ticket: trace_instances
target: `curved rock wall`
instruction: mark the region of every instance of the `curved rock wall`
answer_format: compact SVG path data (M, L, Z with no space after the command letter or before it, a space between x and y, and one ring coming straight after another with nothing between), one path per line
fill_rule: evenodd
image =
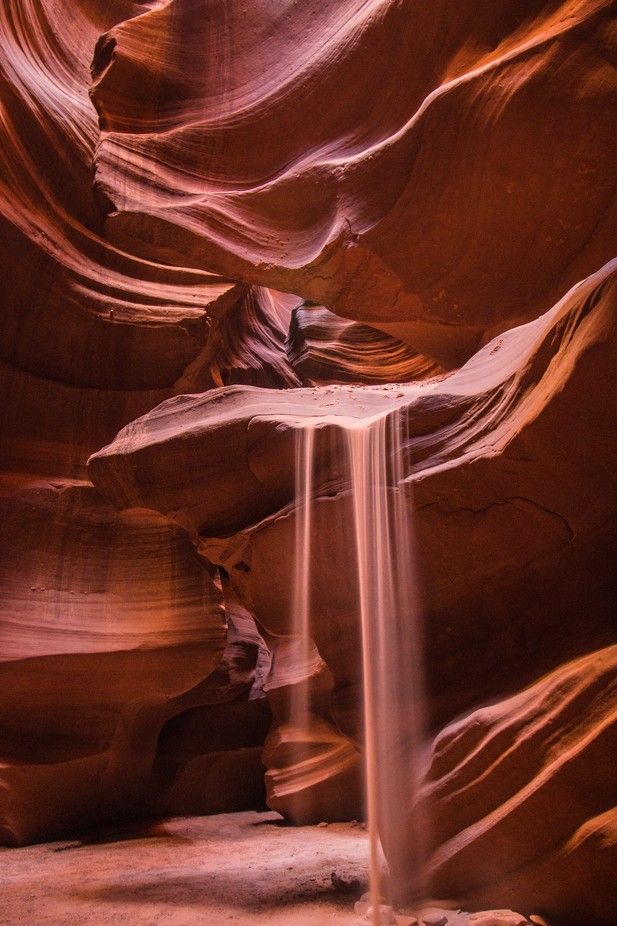
M289 4L275 12L266 1L250 5L175 0L109 31L92 94L104 130L96 157L96 181L110 205L106 228L117 242L142 241L142 253L177 262L181 254L190 264L299 293L342 314L387 326L424 352L452 363L471 351L486 329L492 334L545 309L573 284L613 256L615 212L613 160L615 134L614 3L597 0L503 1L481 5L353 0ZM303 131L292 129L301 111Z
M617 648L613 646L589 654L554 670L533 686L508 699L477 710L447 727L436 737L424 798L430 811L436 850L431 861L433 879L448 896L464 896L471 904L491 906L501 902L506 895L511 903L549 911L562 923L580 922L580 910L591 923L611 923L617 894L611 873L616 863L614 773L607 760L617 746Z
M616 265L614 261L578 285L542 317L493 340L453 376L410 385L295 390L293 394L238 387L170 400L124 429L112 444L90 458L92 480L120 507L146 505L170 514L190 532L202 553L225 569L235 590L265 630L274 648L272 699L274 722L265 753L269 801L293 819L307 819L297 808L300 795L312 797L315 814L333 819L361 805L359 792L350 807L342 807L339 796L358 784L357 753L361 676L351 504L344 446L336 415L361 419L395 407L404 408L404 465L408 475L409 517L414 519L425 611L429 710L434 728L474 705L517 690L548 670L554 703L586 729L588 709L580 701L570 707L560 673L563 660L613 641L616 592L612 561L617 523L612 485L617 465L612 439L613 401L607 394L615 365ZM498 809L482 820L482 835L469 851L479 885L465 879L466 836L448 837L438 827L434 838L453 859L434 865L433 882L439 894L491 907L501 904L493 883L496 870L505 896L510 871L520 893L515 907L546 909L563 917L579 910L586 890L601 890L601 877L584 872L585 851L571 859L565 845L590 820L592 808L580 801L572 807L560 789L561 762L546 762L541 782L521 749L515 791L535 788L537 806L563 806L565 831L547 822L544 849L526 845L522 858L529 871L523 877L510 841L509 816L501 837L501 813L507 814L506 798L488 774L479 774L478 793ZM327 670L315 662L302 683L309 686L314 722L307 731L292 728L283 690L298 683L298 667L278 642L292 633L295 518L293 474L294 431L307 416L317 421L317 493L313 522L313 639ZM588 761L602 782L597 813L608 814L615 785L609 759L617 714L608 703L601 723L608 732L596 741L581 734L569 788ZM430 816L455 828L447 788L429 796ZM214 491L222 457L231 448L228 494ZM513 708L533 695L526 693L503 703L505 722L519 729ZM305 738L310 746L311 763L296 762L292 746ZM558 738L551 716L534 720L549 743ZM459 758L446 754L444 775L456 782ZM559 857L568 854L572 891L561 881ZM608 658L602 682L610 692L615 683L614 663ZM610 866L596 840L601 872ZM513 748L504 733L503 762ZM583 658L583 671L596 664L596 656ZM543 872L552 878L552 888L542 889ZM594 414L601 394L605 415ZM577 437L572 440L571 421L577 421Z
M263 801L261 747L268 724L268 710L248 703L258 648L250 627L233 646L244 654L233 656L225 627L230 618L215 570L197 557L185 533L154 512L117 513L94 489L85 474L86 459L125 424L174 393L174 384L203 353L214 318L247 297L247 287L211 273L147 261L113 245L102 231L100 204L91 174L100 129L89 96L92 58L99 36L114 24L158 6L157 2L6 2L0 10L0 158L0 330L1 430L0 516L3 524L0 624L0 793L2 842L17 844L62 834L103 820L154 813L237 809ZM171 772L158 776L159 733L170 716L189 725L189 710L203 707L202 730L217 729L230 709L218 705L241 699L235 737L222 744L193 734L194 748L178 747Z

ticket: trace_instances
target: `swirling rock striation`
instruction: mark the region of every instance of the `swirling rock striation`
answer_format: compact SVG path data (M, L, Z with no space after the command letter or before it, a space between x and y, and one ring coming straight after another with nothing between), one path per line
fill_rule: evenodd
M52 487L27 488L3 500L3 519L0 627L0 722L3 732L0 756L0 829L3 843L19 844L60 836L77 828L112 819L162 813L238 809L262 800L261 748L270 718L262 702L249 704L259 645L253 622L246 618L228 634L225 621L231 619L215 570L198 557L184 531L151 510L117 513L90 486ZM169 748L167 726L172 719L176 737L183 737L185 760L180 748L163 776L159 769ZM232 735L218 743L217 730L235 717ZM200 710L199 737L188 721Z
M206 306L224 300L230 305L239 287L215 275L145 261L113 246L100 233L100 214L93 195L91 169L98 136L97 120L89 99L91 53L101 31L120 19L133 15L154 4L114 3L103 10L101 5L82 2L73 5L8 1L0 14L0 67L2 71L2 157L4 168L0 189L3 306L2 321L2 358L21 370L74 386L110 389L152 389L170 386L199 349L206 335Z
M463 896L476 907L489 906L507 895L510 903L541 912L561 923L580 923L582 912L587 922L609 925L613 920L617 893L612 873L617 859L615 789L614 773L607 759L617 747L617 647L613 646L561 666L529 688L511 698L480 709L445 727L435 739L424 799L430 807L436 849L431 864L435 889L453 897Z
M377 329L340 318L323 307L309 306L305 303L295 308L290 321L287 351L292 366L303 378L303 384L318 385L349 382L362 384L406 382L428 378L444 373L438 365L418 354L406 344Z
M231 658L224 623L226 611L215 570L199 559L182 531L150 511L118 515L89 484L84 461L124 425L174 393L175 383L202 356L217 318L252 298L248 286L209 272L142 259L129 248L119 249L102 233L99 195L92 182L93 160L100 133L90 95L92 58L100 36L116 23L158 7L162 3L115 0L110 3L7 0L0 9L0 281L2 308L0 319L1 442L0 509L4 527L0 632L1 711L4 734L0 748L3 840L15 844L53 836L106 819L157 812L239 809L262 801L261 747L269 714L262 704L247 706L255 674L256 645L250 632L237 643L247 664ZM177 714L174 730L188 758L157 779L157 740L165 723ZM217 750L215 729L236 711L235 736ZM188 710L207 708L199 738L188 722ZM233 363L233 348L223 360Z
M275 11L266 1L245 6L201 0L174 0L109 31L91 92L103 129L96 155L96 185L109 203L106 228L113 239L170 262L184 262L302 295L341 314L385 327L426 354L452 364L469 354L480 340L537 315L568 289L613 256L616 209L614 191L615 125L615 4L610 0L504 0L481 7L442 1L425 5L376 0L330 0L318 6L297 2ZM302 131L294 130L301 112Z

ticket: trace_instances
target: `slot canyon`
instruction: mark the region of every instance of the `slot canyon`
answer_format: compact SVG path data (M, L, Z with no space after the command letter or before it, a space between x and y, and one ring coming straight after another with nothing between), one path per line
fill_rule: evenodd
M255 926L617 926L617 1L598 0L1 0L0 13L0 926L216 926L227 923Z

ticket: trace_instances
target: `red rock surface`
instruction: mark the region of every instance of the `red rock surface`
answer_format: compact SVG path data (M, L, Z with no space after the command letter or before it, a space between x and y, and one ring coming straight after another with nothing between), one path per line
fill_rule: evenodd
M238 809L261 800L261 747L270 715L257 701L246 700L253 684L259 639L251 622L226 633L225 619L232 620L217 579L201 562L184 532L152 511L115 512L90 486L52 487L48 485L23 491L3 501L2 572L2 647L0 717L2 744L0 827L3 842L14 845L52 837L108 819L170 813Z
M613 255L615 212L613 169L617 81L609 61L616 47L611 0L503 0L482 7L441 1L424 5L375 0L329 0L317 6L298 2L274 12L267 2L231 6L199 0L172 0L164 6L112 29L98 48L93 96L104 132L96 156L96 183L108 204L107 232L122 244L141 240L143 254L177 260L299 293L343 314L395 327L421 350L452 360L469 351L486 330L492 333L535 315Z
M617 891L613 875L617 858L614 768L606 760L617 748L617 647L613 646L561 666L529 688L511 698L477 710L445 728L435 740L426 790L437 848L431 863L436 889L450 896L465 896L473 906L488 906L507 895L511 905L547 911L560 922L576 922L575 910L584 910L588 922L608 924L613 923Z
M405 473L426 614L427 685L434 752L425 799L432 812L434 890L468 906L512 907L573 922L611 923L616 789L610 770L614 746L615 479L615 263L616 18L612 0L500 0L485 4L339 0L284 5L196 0L5 0L0 9L0 316L2 587L0 614L0 832L4 844L21 844L128 817L257 808L267 799L293 820L360 816L360 676L348 475L337 423L401 408ZM289 633L295 527L294 442L298 424L317 418L313 657L301 666ZM289 700L296 685L308 686L311 719L304 732L289 724ZM299 739L311 753L310 769L295 765Z
M203 353L213 318L250 297L247 287L214 274L147 261L114 246L104 235L91 173L99 129L89 96L92 54L100 34L116 23L156 5L127 2L34 3L11 0L0 8L1 129L0 222L2 433L0 491L2 531L2 603L0 607L1 746L0 775L2 840L10 844L46 838L103 820L161 812L236 810L262 801L261 748L269 716L246 699L253 683L257 647L248 630L240 642L241 658L226 646L225 620L229 618L216 575L197 556L183 531L153 512L116 513L93 488L84 474L87 457L126 423L174 393L174 383ZM226 739L189 736L194 748L176 748L172 775L166 758L166 721L174 716L179 737L186 711L204 705L203 731L227 724L237 732ZM243 699L239 710L218 704Z
M316 418L323 426L318 445L319 487L313 523L314 641L333 678L325 682L311 669L315 725L311 748L318 763L295 765L289 743L306 734L290 729L284 713L274 708L275 723L264 758L271 771L267 779L272 806L302 820L296 808L300 795L312 794L319 814L338 818L342 780L346 796L354 776L352 744L357 737L360 670L354 554L349 542L350 502L343 454L330 454L339 420L368 417L380 410L402 405L407 421L405 453L427 619L427 665L432 723L436 726L460 710L530 682L546 669L556 670L562 660L613 638L615 589L610 564L614 539L614 498L609 490L617 464L611 442L610 381L615 362L616 279L613 263L576 287L545 315L492 341L452 377L416 385L357 390L345 387L287 393L238 388L173 399L124 429L110 446L91 457L90 471L96 484L120 506L148 505L170 514L192 534L204 554L225 568L236 591L270 636L291 633L294 522L293 485L293 433L304 416ZM583 904L584 864L571 860L572 889L562 905L542 894L549 912ZM275 691L298 682L294 660L281 663L274 652ZM583 807L560 798L561 811L573 835L586 820ZM227 471L231 487L224 499L217 485L221 457L231 449ZM467 898L464 880L437 878L437 888ZM555 782L549 766L547 788L539 788L538 803L550 806ZM494 858L491 833L477 845L477 857ZM517 906L527 907L537 897L524 880ZM601 393L607 415L600 420L592 413ZM331 778L330 805L324 805L323 776ZM496 894L478 894L480 905L496 905ZM577 419L578 440L569 439L572 415ZM604 773L607 794L614 789L613 776ZM586 609L585 634L581 636L581 607ZM532 769L522 761L521 776L526 780ZM555 864L550 875L564 889Z

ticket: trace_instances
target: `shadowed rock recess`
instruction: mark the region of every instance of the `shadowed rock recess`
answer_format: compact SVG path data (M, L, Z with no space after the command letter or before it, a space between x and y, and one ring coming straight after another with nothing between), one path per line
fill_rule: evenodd
M414 533L424 638L430 754L422 791L400 815L430 820L427 845L431 895L469 909L510 907L561 924L610 926L617 920L617 495L617 256L617 4L608 0L519 0L406 2L402 0L233 0L4 0L0 7L0 520L0 845L21 846L128 819L273 808L296 824L362 818L362 680L351 488L341 424L387 415L391 448ZM292 618L296 523L295 458L297 429L308 420L315 424L312 520L312 657L299 663ZM300 730L289 708L298 685L306 692L309 716Z

